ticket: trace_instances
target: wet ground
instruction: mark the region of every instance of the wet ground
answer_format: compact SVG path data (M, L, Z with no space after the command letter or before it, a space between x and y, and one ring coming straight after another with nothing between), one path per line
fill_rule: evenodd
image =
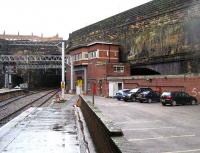
M200 105L169 106L163 106L159 103L148 103L128 102L120 101L111 98L95 97L95 104L103 113L111 118L114 122L116 124L121 127L123 132L126 139L131 142L134 147L138 149L142 153L200 153ZM92 97L86 97L91 100L92 100Z
M38 108L32 108L23 113L19 116L4 126L0 130L0 152L3 153L80 153L80 149L77 131L76 119L73 106L75 102L71 101L67 101L66 103L55 103L48 107Z

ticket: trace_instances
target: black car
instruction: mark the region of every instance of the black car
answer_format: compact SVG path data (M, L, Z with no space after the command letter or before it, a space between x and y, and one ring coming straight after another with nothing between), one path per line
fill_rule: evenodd
M138 94L137 98L139 102L145 102L149 103L156 102L160 102L160 98L161 94L158 92L151 90L153 91L145 91L139 94Z
M161 96L161 99L162 105L166 105L168 104L173 106L178 105L192 104L193 105L198 104L197 99L194 97L189 95L188 93L180 91L176 91L174 92L163 92Z
M130 92L129 93L125 95L124 100L125 101L136 101L137 99L136 98L139 93L146 91L152 91L152 89L151 88L143 87L141 88L137 88L130 90Z
M119 100L123 100L125 96L125 95L129 93L130 89L123 89L121 90L120 90L116 93L115 98L117 98Z

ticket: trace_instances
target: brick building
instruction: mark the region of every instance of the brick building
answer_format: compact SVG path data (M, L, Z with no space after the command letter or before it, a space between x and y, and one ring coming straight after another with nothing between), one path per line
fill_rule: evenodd
M69 55L71 55L73 59L74 69L73 73L74 77L74 89L79 90L81 89L82 92L91 94L91 90L94 85L95 86L97 95L107 95L108 91L108 86L107 77L124 76L129 76L130 74L130 65L127 63L120 63L119 60L119 50L120 46L116 44L109 43L103 42L94 42L87 45L84 45L72 48L69 52ZM69 87L70 77L70 70L69 66L67 66L66 73L67 83L67 87ZM122 84L119 83L117 88L119 89L123 88Z

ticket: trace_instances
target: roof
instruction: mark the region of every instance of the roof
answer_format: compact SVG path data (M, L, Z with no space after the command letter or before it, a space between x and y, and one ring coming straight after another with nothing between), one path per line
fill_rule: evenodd
M92 46L98 44L110 45L117 46L121 46L119 44L110 42L98 41L93 41L95 42L91 42L87 44L81 44L73 47L69 49L69 52L74 50L77 49L81 48L86 47Z

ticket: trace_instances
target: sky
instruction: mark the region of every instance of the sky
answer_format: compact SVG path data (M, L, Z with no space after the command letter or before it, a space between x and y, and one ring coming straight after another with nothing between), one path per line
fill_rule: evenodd
M41 36L42 33L45 37L53 36L57 34L65 39L67 39L70 33L77 30L94 23L114 15L135 7L150 1L151 0L0 0L0 32L2 35L5 29L5 34L18 34L18 32L23 35L31 35L32 33L35 35Z

